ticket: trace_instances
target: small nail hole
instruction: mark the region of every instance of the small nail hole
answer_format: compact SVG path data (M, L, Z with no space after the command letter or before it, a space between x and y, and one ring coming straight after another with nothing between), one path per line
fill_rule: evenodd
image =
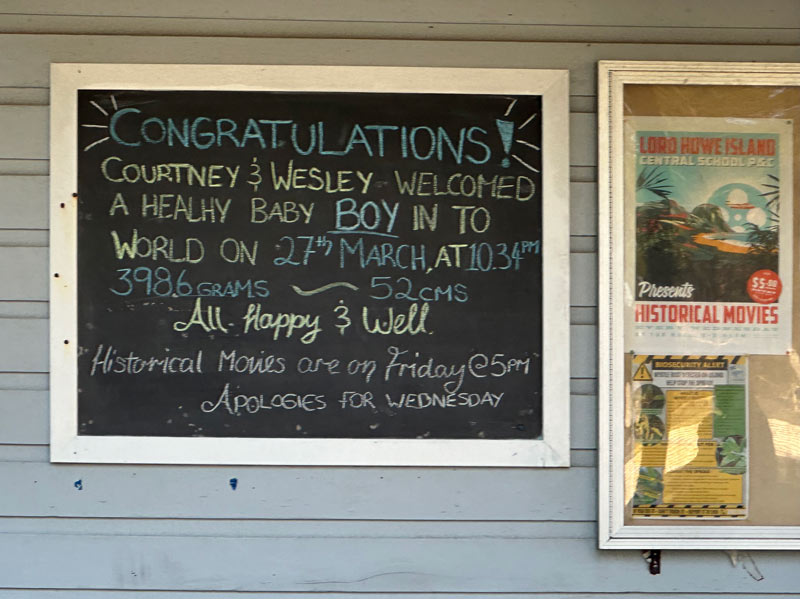
M78 194L77 193L73 193L72 196L73 198L77 198L78 196Z
M54 277L57 278L59 278L60 274L59 276L59 273L54 273Z
M63 208L65 207L65 203L60 203L60 207Z
M64 344L66 345L70 343L69 342L68 340L64 340Z

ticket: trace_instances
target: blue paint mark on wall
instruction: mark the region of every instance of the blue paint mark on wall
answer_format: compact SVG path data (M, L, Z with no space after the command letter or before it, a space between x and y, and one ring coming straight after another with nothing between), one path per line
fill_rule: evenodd
M231 485L232 490L236 491L238 484L238 479L236 478L231 478L229 481L230 487Z
M83 488L82 479L78 479L80 480L75 481L74 486L77 490L83 490Z

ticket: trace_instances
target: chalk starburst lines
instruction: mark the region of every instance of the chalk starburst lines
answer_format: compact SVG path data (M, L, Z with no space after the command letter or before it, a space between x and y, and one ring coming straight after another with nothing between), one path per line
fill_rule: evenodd
M535 112L530 115L517 127L515 121L508 119L517 104L517 99L513 99L505 111L503 119L496 119L496 123L501 139L503 149L507 156L501 161L502 167L509 167L510 163L509 156L518 162L527 169L534 172L540 172L539 170L527 162L523 160L520 156L513 152L514 143L520 144L536 151L540 151L540 147L527 141L520 139L515 139L515 131L520 132L539 115Z
M83 148L83 152L87 151L93 147L110 140L110 135L106 135L106 136L94 141ZM109 112L106 110L96 102L92 100L89 103L107 118L110 117ZM105 124L81 124L81 127L88 128L108 130L109 126ZM114 96L110 95L110 100L115 112L118 110L117 102Z

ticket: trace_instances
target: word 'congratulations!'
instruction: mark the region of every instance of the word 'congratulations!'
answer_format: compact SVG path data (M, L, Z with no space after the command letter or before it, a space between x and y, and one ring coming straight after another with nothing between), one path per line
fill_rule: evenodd
M323 155L344 156L358 151L370 156L398 155L405 159L428 160L453 160L457 163L485 164L490 158L493 151L484 140L489 136L487 130L477 126L462 127L451 132L442 127L372 124L337 125L320 121L303 124L290 120L261 119L251 118L241 121L225 118L214 118L199 116L192 118L164 118L153 116L145 118L140 109L132 107L116 111L110 119L109 132L112 140L123 146L136 147L145 144L163 144L201 150L223 146L241 148L250 146L273 150L290 147L299 155Z

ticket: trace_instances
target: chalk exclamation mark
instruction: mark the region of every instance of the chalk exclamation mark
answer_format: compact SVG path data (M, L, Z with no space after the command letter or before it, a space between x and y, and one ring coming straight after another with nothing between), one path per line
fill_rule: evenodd
M510 152L513 139L514 129L514 123L515 122L501 119L496 119L496 123L500 136L504 151L508 155ZM501 162L502 166L507 168L510 164L508 156L505 156Z

